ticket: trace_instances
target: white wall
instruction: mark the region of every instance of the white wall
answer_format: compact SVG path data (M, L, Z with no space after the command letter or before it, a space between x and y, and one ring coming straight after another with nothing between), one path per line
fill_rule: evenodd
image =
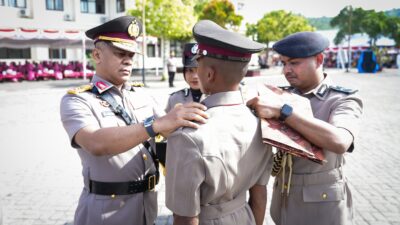
M89 14L80 12L80 0L64 0L63 3L64 11L46 10L46 0L26 0L27 7L24 9L5 6L0 6L0 13L1 17L0 22L0 28L19 28L42 29L73 30L79 30L84 31L89 29L102 23L104 17L108 20L127 14L125 12L119 13L116 12L116 0L105 0L105 14ZM31 47L31 54L32 60L48 60L48 47ZM72 60L82 60L82 53L81 49L67 49L67 59ZM131 0L125 0L125 10L135 7L135 1ZM20 16L20 10L25 10L27 16L25 17ZM65 19L65 15L69 15L69 20ZM5 4L8 5L8 0L5 0Z

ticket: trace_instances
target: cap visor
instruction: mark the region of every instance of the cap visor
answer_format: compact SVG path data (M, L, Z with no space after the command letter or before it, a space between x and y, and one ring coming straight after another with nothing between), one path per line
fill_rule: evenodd
M199 54L197 54L193 56L191 60L190 58L190 61L195 61L201 57L203 56Z
M112 45L113 46L119 49L130 52L135 53L142 54L137 47L137 44L133 44L117 42L110 42Z

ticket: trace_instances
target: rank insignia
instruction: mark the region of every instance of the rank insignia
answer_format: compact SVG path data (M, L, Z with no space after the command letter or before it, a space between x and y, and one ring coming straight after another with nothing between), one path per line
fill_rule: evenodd
M68 94L78 94L92 89L93 87L93 85L91 84L86 84L88 85L83 85L79 87L74 88L67 91Z
M137 38L140 32L140 28L138 22L135 20L133 20L129 26L128 29L128 34L132 37Z

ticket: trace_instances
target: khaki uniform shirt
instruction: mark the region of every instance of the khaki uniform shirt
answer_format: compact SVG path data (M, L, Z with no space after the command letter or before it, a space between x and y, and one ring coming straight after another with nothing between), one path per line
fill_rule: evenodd
M207 123L202 125L198 129L184 128L179 129L168 138L167 153L166 196L166 206L177 215L190 217L199 216L200 224L222 224L231 225L238 224L242 225L255 224L254 217L246 201L246 191L256 184L266 185L269 179L272 166L272 154L271 147L263 144L261 138L261 129L259 119L251 113L244 103L240 91L213 94L206 98L203 102L208 108L207 112L210 116Z
M271 215L274 221L278 225L311 225L309 224L329 225L352 224L353 213L351 193L346 180L343 167L345 161L343 155L336 154L323 148L326 161L323 165L298 157L293 157L293 170L289 195L283 198L281 194L282 188L282 173L277 175L274 187L271 209ZM349 151L353 150L356 144L363 104L361 98L356 94L347 93L343 88L334 86L331 80L326 76L319 86L309 92L301 95L309 99L310 101L314 117L323 121L327 122L336 127L345 129L350 132L354 139ZM289 179L286 172L285 185ZM292 92L300 94L295 88Z
M157 194L154 190L130 195L122 195L114 197L89 193L89 179L97 181L110 182L122 182L143 180L147 174L154 174L156 170L154 164L148 151L141 144L121 154L113 155L95 156L79 146L74 141L74 136L81 129L90 125L99 128L126 126L122 118L113 113L106 102L99 98L90 91L87 91L75 94L67 94L62 98L61 105L61 119L64 127L68 134L72 146L76 148L81 159L84 185L75 214L74 224L79 225L108 224L106 225L119 224L143 224L152 225L156 219L157 213ZM157 112L151 103L153 101L139 88L131 89L133 88L126 83L121 92L110 83L95 75L92 80L93 84L98 87L99 92L109 91L118 103L123 106L132 119L136 122L141 122L146 118L153 115Z
M186 103L193 102L193 96L190 88L184 88L171 94L168 100L167 106L165 110L167 112L168 112L178 103L182 103L182 104ZM202 101L205 97L205 95L203 93L199 101Z

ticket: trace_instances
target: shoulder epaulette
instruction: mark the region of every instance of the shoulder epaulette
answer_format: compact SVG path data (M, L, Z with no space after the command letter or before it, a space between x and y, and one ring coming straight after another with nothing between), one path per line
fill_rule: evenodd
M66 92L69 94L77 94L87 91L91 90L93 88L93 84L87 84L85 85L84 85L71 89L70 89Z
M343 93L348 94L353 94L357 92L359 90L355 90L347 88L346 88L339 86L330 86L329 88L332 90Z
M184 94L184 96L188 96L189 92L189 89L187 88L183 88L185 89L181 89L177 91L173 92L170 94L171 96L180 92L183 92Z

